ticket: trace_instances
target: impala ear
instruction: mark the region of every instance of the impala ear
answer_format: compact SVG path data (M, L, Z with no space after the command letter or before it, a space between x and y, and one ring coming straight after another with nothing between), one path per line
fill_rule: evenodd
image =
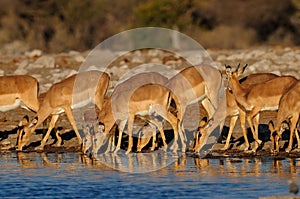
M199 128L202 128L204 130L212 126L213 122L213 119L209 119L209 121L207 117L206 117L202 118L202 119L199 123Z
M208 123L207 120L208 120L207 117L206 117L202 118L202 119L199 123L199 127L202 128L204 128L207 124Z
M18 126L20 127L28 125L29 121L29 119L28 115L25 115L19 123Z
M231 72L232 74L231 69L232 69L230 65L225 65L225 71L227 76L231 76Z
M282 122L280 127L282 132L289 129L289 125L287 121L283 121L285 122Z
M275 131L274 124L272 120L270 120L268 124L270 132L273 133Z

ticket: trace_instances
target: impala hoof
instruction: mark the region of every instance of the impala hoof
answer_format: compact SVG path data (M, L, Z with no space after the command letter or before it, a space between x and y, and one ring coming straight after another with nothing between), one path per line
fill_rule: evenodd
M178 149L178 147L170 147L170 151L174 153L176 153Z
M119 149L116 149L112 151L113 154L117 154L119 151ZM106 153L110 152L108 151L104 152Z
M258 140L256 141L258 145L261 145L262 141L260 140Z
M249 150L249 146L246 146L244 149L244 151L248 151Z
M256 153L258 147L256 147L251 150L253 153Z
M286 151L284 152L290 153L292 151L290 150L292 149L288 148L284 150Z
M132 151L128 150L124 153L127 155Z
M61 140L57 142L56 145L58 147L60 147L62 143L62 140Z
M229 146L225 146L220 149L221 151L225 151L229 149Z
M45 149L44 148L43 146L39 146L35 148L35 151L40 152L41 152Z
M275 156L278 155L279 151L277 150L271 150L271 154Z
M300 152L300 148L297 148L292 151L296 152Z
M243 151L247 154L249 154L256 153L256 149L255 151L251 150L248 149L248 150Z

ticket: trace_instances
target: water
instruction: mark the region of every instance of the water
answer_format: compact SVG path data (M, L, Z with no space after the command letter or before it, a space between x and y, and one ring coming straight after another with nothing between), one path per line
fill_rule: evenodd
M300 159L292 159L288 158L276 160L272 158L261 158L239 159L232 158L212 159L201 159L184 156L177 157L167 166L155 171L144 173L140 173L124 172L110 168L98 161L94 162L87 157L74 153L63 153L59 154L53 153L0 153L0 197L28 198L123 198L233 198L255 198L276 195L278 196L289 195L287 180L292 178L295 182L299 183ZM118 164L122 164L119 160Z

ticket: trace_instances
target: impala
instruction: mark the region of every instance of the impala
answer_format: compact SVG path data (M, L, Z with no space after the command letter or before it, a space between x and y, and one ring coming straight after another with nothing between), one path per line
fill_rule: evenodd
M183 125L183 119L187 106L191 104L198 103L200 100L208 115L208 120L213 119L213 116L220 102L220 89L222 85L222 77L220 71L208 65L201 65L199 66L191 66L184 69L177 74L169 80L167 86L174 94L178 99L180 106L180 110L177 108L181 114L177 115L179 121L179 136L185 131ZM204 145L202 143L200 146ZM185 144L183 148L184 151ZM185 134L182 135L185 136Z
M199 122L199 126L196 132L195 131L194 139L194 143L192 148L191 149L192 152L196 152L196 153L200 150L201 144L202 143L203 143L202 139L204 138L206 133L207 133L207 128L212 124L209 124L213 121L211 120L209 121L208 122L206 117L205 117Z
M226 91L226 104L227 102L226 111L226 117L230 117L230 124L228 134L225 145L222 149L222 150L226 150L229 148L229 144L232 134L234 127L239 116L240 119L241 127L245 141L245 150L248 150L250 145L249 144L245 123L245 120L246 114L244 110L240 108L235 99L235 97L233 93L227 88ZM259 73L255 74L249 74L251 75L245 77L240 80L239 81L244 90L248 90L256 84L265 82L278 77L280 77L276 75L271 73Z
M100 123L104 124L104 130L105 135L108 135L111 128L116 121L118 123L119 133L119 137L117 146L115 152L119 150L120 148L122 133L127 122L128 122L128 133L129 137L128 144L127 153L131 152L133 144L132 134L134 119L136 115L145 116L150 116L150 122L155 121L155 117L160 116L169 122L174 130L174 135L177 135L178 119L168 110L169 108L170 102L173 97L175 98L170 91L170 90L163 86L158 84L146 84L136 89L131 95L127 103L123 101L124 95L126 96L126 92L117 93L113 96L114 100L114 106L112 103L112 96L105 102L103 108L99 115L99 119ZM166 146L166 142L164 134L163 129L160 129L160 131L165 148ZM101 141L95 145L99 147L94 150L96 153L101 146L103 141ZM112 113L114 109L116 112ZM179 107L179 104L175 104ZM112 109L112 105L114 108Z
M271 139L274 144L275 141L275 152L279 152L279 140L281 137L282 131L283 133L282 123L286 121L289 123L290 133L290 138L288 146L286 149L286 152L290 152L292 148L294 135L297 135L296 136L298 143L298 150L300 147L300 141L299 136L297 130L297 123L299 123L300 109L300 81L298 81L295 85L290 88L287 92L283 94L282 98L280 99L278 112L277 117L277 124L275 130L272 122L269 123L269 125L271 133Z
M19 107L21 107L28 110L33 112L37 112L39 108L38 94L39 90L39 86L38 81L34 78L30 76L24 75L16 75L12 76L1 76L0 79L0 111L3 112L9 111L15 109ZM19 136L19 132L18 130L17 136Z
M292 86L297 80L297 79L291 76L281 76L262 83L256 84L252 87L250 89L246 89L242 87L238 79L238 75L242 74L247 66L246 64L242 69L239 64L235 72L231 72L231 67L226 65L226 73L228 78L228 82L234 96L238 104L246 111L247 115L247 120L253 134L255 141L255 147L251 150L256 151L262 141L258 139L258 128L260 112L262 111L269 110L274 111L278 109L279 101L284 92Z
M0 111L4 112L15 109L19 107L21 107L31 111L35 112L39 109L38 92L39 88L38 81L34 78L30 76L24 75L16 75L14 76L1 76L0 79Z
M22 150L29 140L30 136L35 130L47 117L51 115L51 120L46 134L42 140L40 147L36 148L39 150L43 148L49 136L51 131L55 126L55 124L61 114L64 113L66 114L69 121L77 136L79 143L82 144L82 140L76 126L75 121L73 117L72 110L73 109L82 107L92 102L101 110L104 98L107 88L109 84L109 75L106 73L94 70L95 71L90 71L82 72L67 78L51 86L47 92L46 92L44 100L36 114L35 118L31 122L28 127L24 128L22 134L21 132L18 138L18 144L17 149Z
M132 117L136 115L141 115L143 119L143 117L147 115L151 116L150 111L154 108L153 104L160 104L164 106L169 106L169 104L164 104L170 102L165 100L166 93L170 93L164 86L167 82L167 78L160 74L155 72L149 72L147 73L140 73L128 79L117 85L110 97L104 102L103 107L103 111L100 112L98 118L100 123L104 124L104 135L112 138L115 136L109 133L116 122L119 129L119 133L117 145L115 151L116 152L120 150L122 138L122 133L124 129L127 122L128 121L129 146L127 151L130 152L132 145L132 139L130 131L131 127L129 123L133 123ZM98 143L93 146L96 146L93 153L97 153L98 149L102 146L104 140L99 138L97 140ZM160 127L160 130L164 145L166 146L166 142L163 130ZM158 126L162 126L155 123L156 119L152 118L146 122L151 122ZM133 99L139 102L133 106L134 102L132 101ZM165 119L169 119L165 115ZM112 140L110 143L114 141Z

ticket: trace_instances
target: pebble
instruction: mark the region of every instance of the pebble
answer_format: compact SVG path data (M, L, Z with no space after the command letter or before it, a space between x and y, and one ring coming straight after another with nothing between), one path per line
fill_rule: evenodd
M27 52L25 52L25 56L30 57L28 58L33 58L42 56L43 52L42 51L38 49L34 49L34 50Z

